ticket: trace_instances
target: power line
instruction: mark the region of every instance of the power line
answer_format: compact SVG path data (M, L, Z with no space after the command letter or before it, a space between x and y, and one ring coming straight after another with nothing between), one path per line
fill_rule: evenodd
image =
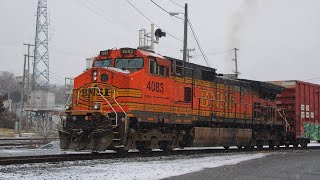
M54 48L50 48L57 54L59 54L69 56L81 58L86 58L86 56L79 54L74 53L65 51L62 51Z
M174 0L168 0L171 2L176 5L182 7L180 8L184 8L185 7L181 5L173 1Z
M159 26L149 18L145 15L137 8L128 0L126 0L132 7L144 17L150 22L159 28L161 27ZM182 40L167 32L166 32L168 35L177 40L182 42Z
M209 67L211 67L208 62L207 58L201 46L194 30L191 22L189 18L188 17L188 22L192 32L197 44L200 51L206 63Z
M19 45L22 43L16 42L0 42L0 45L5 45L3 46L9 45L7 46L15 45Z
M122 24L108 16L106 16L105 11L101 8L90 1L88 0L85 1L87 2L103 13L103 15L99 14L98 12L94 11L90 8L83 2L81 1L75 0L75 2L79 3L83 6L88 10L94 14L109 22L109 23L113 23L118 24L122 28L129 32L133 32L132 29L133 28L128 28L127 26Z
M150 1L162 10L169 14L171 16L170 12L169 12L156 3L152 0ZM184 19L176 16L172 16L179 19L184 20Z
M169 12L160 6L152 0L151 1L151 2L164 11L169 14L171 14Z
M220 55L228 53L234 50L235 49L228 49L228 50L216 52L208 53L206 53L207 56L216 55ZM203 56L201 55L193 55L196 56Z
M126 0L130 5L144 17L149 21L154 24L158 27L159 27L159 26L146 16L138 9L128 0Z
M314 77L316 78L305 79L301 81L315 81L320 79L320 77Z

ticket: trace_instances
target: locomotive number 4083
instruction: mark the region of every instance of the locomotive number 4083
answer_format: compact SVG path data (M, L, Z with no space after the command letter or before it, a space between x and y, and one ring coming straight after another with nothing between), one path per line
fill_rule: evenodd
M151 81L149 81L147 85L147 87L149 91L164 92L164 87L163 83Z

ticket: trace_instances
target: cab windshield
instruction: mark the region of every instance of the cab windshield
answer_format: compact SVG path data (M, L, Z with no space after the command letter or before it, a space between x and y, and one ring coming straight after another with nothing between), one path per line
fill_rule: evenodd
M115 60L115 67L121 69L125 70L134 71L142 68L144 63L143 64L143 59L141 58L119 58Z
M94 66L92 67L111 67L111 59L106 59L104 60L97 60L94 62Z

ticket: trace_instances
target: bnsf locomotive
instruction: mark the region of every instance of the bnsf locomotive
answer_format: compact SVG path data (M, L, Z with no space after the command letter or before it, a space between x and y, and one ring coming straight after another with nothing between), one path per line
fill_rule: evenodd
M140 49L123 48L103 51L96 57L92 67L74 79L74 87L69 106L66 111L67 117L63 124L63 128L59 131L61 149L102 151L110 149L118 151L126 151L130 149L137 149L142 152L158 149L169 151L173 149L194 146L222 146L227 149L230 145L240 148L261 147L266 144L271 147L283 145L287 143L285 130L286 122L277 117L275 96L282 91L282 87L263 82L240 79L232 79L216 73L216 69L202 66L172 58L162 56L153 52Z

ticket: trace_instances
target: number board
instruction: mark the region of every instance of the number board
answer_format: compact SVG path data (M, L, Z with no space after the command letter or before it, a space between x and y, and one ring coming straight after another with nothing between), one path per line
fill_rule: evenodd
M159 82L149 81L147 85L147 89L150 91L154 92L158 92L163 93L164 91L164 84L161 82Z
M105 51L100 51L100 55L103 56L107 56L109 53L109 51L107 50L103 50Z
M123 49L121 49L121 54L125 55L128 54L134 54L135 53L135 49L127 48Z

